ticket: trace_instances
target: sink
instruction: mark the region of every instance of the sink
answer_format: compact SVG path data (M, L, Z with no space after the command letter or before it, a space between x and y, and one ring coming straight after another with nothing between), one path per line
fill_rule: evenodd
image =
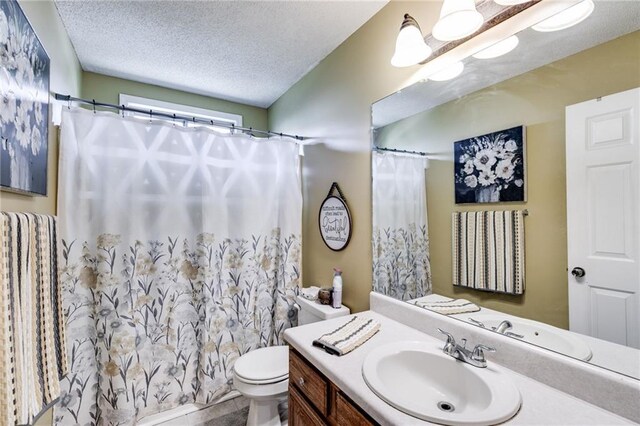
M588 344L573 333L562 329L538 322L521 318L494 314L484 314L478 313L465 315L465 320L469 322L467 318L472 318L484 324L486 328L490 329L495 328L504 320L509 320L514 327L507 331L524 336L518 339L549 349L562 354L586 361L590 360L592 356L592 352Z
M401 411L423 420L446 425L492 425L506 421L516 414L521 404L521 396L519 391L507 375L490 363L487 368L478 368L456 360L450 356L443 353L439 344L416 341L404 341L378 347L370 352L364 360L362 371L365 382L374 393L386 402Z

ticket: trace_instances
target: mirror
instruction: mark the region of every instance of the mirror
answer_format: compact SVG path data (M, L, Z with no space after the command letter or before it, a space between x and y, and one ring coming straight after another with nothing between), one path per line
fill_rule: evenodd
M593 14L579 25L549 34L528 29L518 33L520 43L514 51L494 59L465 58L463 74L448 82L420 81L372 104L373 169L373 289L472 324L640 379L640 291L638 186L615 185L617 179L637 179L638 149L626 151L625 158L611 166L591 167L587 179L576 179L576 160L573 144L567 152L566 136L582 132L591 145L577 143L578 148L594 149L596 162L610 155L604 151L619 144L638 145L639 109L613 108L609 114L585 115L584 104L599 107L615 99L639 97L630 90L640 87L640 2L597 1ZM523 158L526 192L525 201L455 204L454 189L470 175L470 185L512 184L510 162L497 172L496 165L509 157L510 136L502 139L502 145L486 157L454 158L454 142L515 128L524 125ZM482 273L500 276L490 258L504 254L505 242L491 242L479 246L470 238L496 234L495 220L508 225L508 232L499 237L511 242L508 258L499 265L514 278L512 267L522 271L522 280L512 279L511 287L494 288L491 280L473 275L473 261L486 266ZM464 230L452 235L454 212L464 212ZM608 282L626 270L625 288L610 288ZM462 161L468 172L456 181L453 164ZM465 285L454 285L454 258L457 281L462 267ZM486 143L497 145L500 138L495 136ZM492 165L493 177L482 171ZM579 226L591 226L590 232L581 232ZM612 269L604 263L609 258L616 266ZM407 154L377 149L413 151ZM461 251L460 234L467 239ZM512 242L521 237L522 247ZM498 218L496 211L509 211ZM469 258L469 246L476 250ZM484 149L479 145L472 154Z

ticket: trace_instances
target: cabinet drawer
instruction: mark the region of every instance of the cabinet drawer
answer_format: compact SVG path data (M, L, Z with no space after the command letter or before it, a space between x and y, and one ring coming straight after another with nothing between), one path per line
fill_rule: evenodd
M290 384L295 385L298 389L315 407L324 417L328 415L327 405L328 397L328 383L325 378L303 359L294 351L290 348L289 355L289 361L290 365L289 372L289 376Z
M310 407L304 398L299 393L296 387L290 384L289 389L289 419L288 424L291 426L326 426L326 424L316 413L313 408Z
M371 426L376 424L370 420L356 407L348 400L347 400L340 391L336 392L335 402L336 406L335 411L337 425L344 426Z

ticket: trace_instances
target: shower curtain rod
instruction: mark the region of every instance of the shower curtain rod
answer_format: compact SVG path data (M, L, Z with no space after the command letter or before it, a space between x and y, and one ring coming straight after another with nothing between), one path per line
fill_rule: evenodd
M428 156L429 154L425 152L407 150L388 148L379 147L375 147L372 149L379 151L384 151L402 153L413 154L423 156Z
M59 101L74 102L93 106L94 112L96 107L115 109L119 111L127 111L151 116L161 117L173 120L193 122L194 123L200 123L227 128L244 132L264 134L270 136L276 136L292 138L301 141L307 139L302 136L275 132L267 130L262 130L237 126L231 123L217 121L204 119L192 116L185 116L160 112L151 110L146 110L119 105L100 102L94 100L90 100L54 93L55 99Z

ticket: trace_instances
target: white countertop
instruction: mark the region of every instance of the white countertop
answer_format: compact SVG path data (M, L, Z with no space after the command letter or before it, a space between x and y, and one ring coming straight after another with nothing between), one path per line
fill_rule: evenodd
M374 419L382 425L403 425L426 424L429 423L406 414L385 403L369 389L362 376L361 370L364 359L373 348L389 343L406 340L427 341L442 346L443 342L372 311L357 313L358 316L377 319L381 324L381 330L363 345L350 353L340 357L331 355L312 345L313 340L343 324L353 316L338 318L285 330L285 340ZM505 424L522 425L571 425L595 425L634 424L625 419L574 397L502 367L498 367L510 376L521 393L523 402L519 413ZM491 363L491 354L487 354L487 360Z

